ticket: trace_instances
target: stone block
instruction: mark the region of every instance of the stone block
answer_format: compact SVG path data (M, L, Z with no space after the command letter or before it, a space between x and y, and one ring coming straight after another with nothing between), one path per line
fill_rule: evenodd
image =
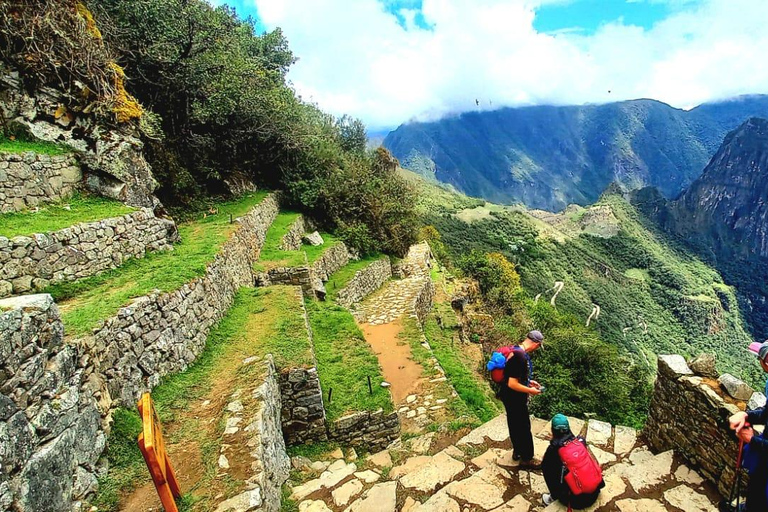
M686 375L693 375L693 373L682 356L678 355L658 355L658 364L659 372L663 373L669 377L675 378L676 377Z
M721 387L732 397L738 400L748 401L752 396L755 391L748 385L739 379L730 374L727 373L720 376L718 380Z
M697 375L717 379L719 375L715 367L716 361L715 354L708 353L704 353L691 360L689 365L690 369Z
M752 410L760 408L766 406L766 396L762 393L754 392L751 396L747 404L747 409Z

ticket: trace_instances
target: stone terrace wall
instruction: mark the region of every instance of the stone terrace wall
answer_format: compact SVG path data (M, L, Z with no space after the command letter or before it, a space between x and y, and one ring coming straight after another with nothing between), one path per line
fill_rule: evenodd
M336 296L336 301L341 305L348 308L355 304L360 302L366 297L381 287L392 275L392 267L389 259L386 257L375 261L364 268L356 272L353 277L343 289L339 290Z
M414 300L413 309L418 320L422 325L432 309L435 292L435 288L434 284L429 277L424 279L422 287Z
M82 173L76 159L73 155L49 155L27 152L22 154L6 153L0 153L0 212L7 213L35 207L43 203L64 199L70 195L82 178Z
M258 274L255 278L255 286L285 285L300 286L306 296L313 297L317 288L323 288L319 285L328 280L329 276L349 263L352 256L344 243L342 242L328 248L312 266L284 267L278 267Z
M326 283L331 275L349 263L352 257L347 247L342 241L326 249L321 256L311 265L311 271L314 278L318 278Z
M84 349L86 356L83 363L89 370L89 386L94 389L104 411L115 405L133 407L140 394L155 387L163 376L182 371L194 360L204 347L211 326L222 317L231 305L238 287L253 284L252 267L264 242L266 231L278 213L278 202L275 195L270 195L243 217L238 219L239 226L220 250L213 262L208 265L206 275L189 282L178 290L166 293L153 293L136 299L129 305L120 309L115 317L110 318L90 336L73 342Z
M11 239L0 236L0 296L25 293L35 289L42 289L51 284L84 278L121 265L126 259L143 257L146 252L171 249L173 243L179 239L174 221L156 217L151 209L145 208L125 215L95 222L83 223L48 234L35 234L30 237L18 236Z
M231 411L235 411L229 418L245 419L245 429L248 439L247 443L251 460L249 475L245 483L245 491L219 504L216 510L229 510L230 505L234 510L244 510L242 504L247 503L253 507L248 509L269 512L279 512L281 504L281 487L288 477L290 469L290 462L281 430L281 397L278 373L271 355L267 355L263 361L250 364L263 364L265 368L264 381L250 395L245 404L238 402L240 407L227 407ZM241 434L235 428L236 432L224 432L224 442L228 443L227 435L237 436ZM221 447L225 449L228 445Z
M26 296L0 300L0 510L64 512L73 509L73 502L77 502L96 489L96 463L105 447L105 436L102 430L101 417L93 395L81 390L82 370L77 369L79 355L76 348L63 343L63 328L58 309L49 294Z
M319 442L327 440L325 407L323 401L323 394L320 384L314 352L313 336L307 313L302 302L302 309L313 365L309 367L280 368L279 380L282 404L282 431L287 445L301 444L309 442Z
M328 439L337 442L354 446L362 446L374 452L385 448L392 442L400 436L400 422L396 411L386 415L380 410L373 412L358 412L340 418L328 426Z
M303 236L307 233L314 230L314 224L308 219L301 215L300 214L290 227L287 232L283 237L280 246L280 250L293 251L301 249Z
M706 478L716 486L722 495L727 496L733 481L735 460L738 450L737 438L729 430L728 417L745 407L727 401L701 377L694 374L681 355L660 355L658 362L658 373L648 418L643 432L651 448L660 451L673 449L683 457Z
M316 366L309 368L293 368L281 371L279 379L282 402L282 431L287 445L292 445L323 441L327 440L325 421L325 412L322 393Z

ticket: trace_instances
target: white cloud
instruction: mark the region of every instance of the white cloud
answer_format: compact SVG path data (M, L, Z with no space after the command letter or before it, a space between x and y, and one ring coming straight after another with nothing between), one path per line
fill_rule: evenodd
M763 21L768 20L768 0L708 0L696 5L684 0L666 0L681 6L677 12L648 30L614 21L590 35L567 31L556 34L537 33L533 27L536 6L565 0L423 0L422 14L433 30L415 28L415 11L405 8L406 31L378 0L253 0L266 27L281 26L299 60L288 75L299 93L336 115L346 113L362 118L371 128L392 127L412 118L427 119L475 108L475 99L480 99L483 108L527 104L578 104L650 97L686 108L705 101L749 93L768 93L768 62L764 55L768 40Z

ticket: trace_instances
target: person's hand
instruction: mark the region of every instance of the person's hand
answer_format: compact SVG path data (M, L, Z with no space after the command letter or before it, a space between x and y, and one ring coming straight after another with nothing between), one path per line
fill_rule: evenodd
M754 435L754 431L750 426L746 426L737 432L737 437L745 443L748 444L750 443Z
M743 429L746 423L747 417L747 413L742 411L736 413L729 418L730 426L731 429L736 431L737 435Z
M532 395L538 395L542 393L541 389L533 387L529 387L529 394Z
M530 386L536 389L541 389L541 385L536 381L534 380L530 380L529 385L530 383Z

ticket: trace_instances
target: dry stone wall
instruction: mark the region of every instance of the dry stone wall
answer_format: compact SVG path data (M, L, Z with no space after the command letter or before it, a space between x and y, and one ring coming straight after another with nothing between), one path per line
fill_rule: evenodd
M308 368L294 368L283 370L280 374L280 388L282 400L282 431L287 445L292 445L326 441L327 437L323 397L316 366Z
M82 178L82 173L74 155L49 155L27 152L22 154L14 153L0 153L0 212L4 213L18 211L35 207L44 203L65 199L71 195Z
M386 281L392 277L392 267L388 257L386 257L375 261L364 268L356 272L353 277L343 289L339 290L336 296L336 301L341 305L348 308L360 302L366 297L381 287Z
M89 336L73 342L84 349L89 382L105 411L115 405L132 406L141 394L155 387L163 376L182 371L192 362L203 349L211 326L221 318L232 304L237 288L253 284L252 267L264 242L266 231L278 213L278 199L271 194L246 215L238 219L239 226L220 250L213 262L209 264L205 275L186 284L178 290L165 293L153 293L137 298L129 305L120 309L116 316L109 318Z
M660 355L658 362L658 373L647 422L643 430L648 443L655 450L662 451L673 449L680 454L704 477L714 484L722 495L727 496L734 476L733 466L738 449L737 439L729 428L728 418L737 411L744 409L744 403L724 398L721 392L706 382L704 376L695 375L681 355Z
M315 229L314 224L302 215L299 215L289 228L287 233L283 237L280 246L280 250L291 251L300 250L302 246L302 239L305 234Z
M97 488L96 463L105 447L105 436L102 429L101 416L94 397L81 387L83 370L78 368L79 356L77 348L63 343L63 328L58 309L49 294L17 297L0 300L0 511L35 512L39 511L62 512L74 509L76 504Z
M339 419L328 425L328 439L337 442L354 446L361 446L375 452L384 449L400 436L400 422L396 412L386 414L380 409L373 412L368 411L353 413Z
M243 430L247 436L248 455L251 460L244 491L218 504L216 511L244 510L272 512L279 512L281 504L281 487L288 477L290 469L290 462L281 431L281 407L279 375L271 355L267 355L264 360L246 364L261 364L264 368L264 380L248 396L239 398L228 405L227 410L234 412L227 418L228 425L231 420L233 425L242 424L246 425ZM233 443L243 443L236 438L242 435L239 429L235 426L224 430L223 455ZM222 474L220 469L219 477L227 474ZM234 439L227 438L234 435Z
M417 295L414 300L413 309L418 320L422 324L424 323L432 308L435 291L435 286L431 279L428 277L425 278Z
M300 286L306 297L314 297L317 291L324 294L322 283L326 282L331 275L349 263L353 256L342 241L328 248L312 265L304 265L296 267L277 267L261 273L255 276L255 286L285 285Z
M10 239L0 236L0 296L25 293L31 290L40 290L51 284L88 277L121 265L130 258L142 258L147 252L172 249L172 243L178 240L178 233L173 220L156 217L151 209L144 208L120 217L116 217L95 222L83 223L51 233L15 237Z

